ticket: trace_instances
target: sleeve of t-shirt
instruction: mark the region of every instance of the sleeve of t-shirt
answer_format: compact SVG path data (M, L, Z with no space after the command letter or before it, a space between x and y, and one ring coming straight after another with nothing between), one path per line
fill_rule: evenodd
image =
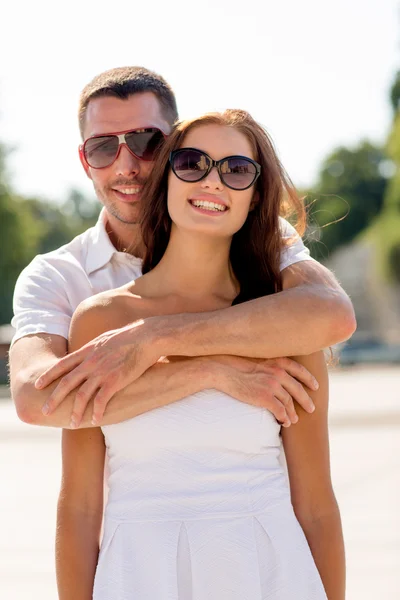
M309 251L304 244L301 237L298 234L293 226L289 222L282 218L280 218L280 225L283 238L288 241L281 253L280 266L280 270L282 271L290 265L306 260L314 260L310 255Z
M16 331L11 344L20 338L30 334L45 333L59 335L67 339L72 315L72 309L65 288L65 280L54 264L46 260L45 256L37 256L21 273L17 281L14 292L13 303L14 316L11 323Z

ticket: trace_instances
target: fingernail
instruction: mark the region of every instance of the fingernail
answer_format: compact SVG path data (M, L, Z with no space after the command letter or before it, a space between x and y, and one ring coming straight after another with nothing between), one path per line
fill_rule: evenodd
M285 422L283 425L283 427L287 428L290 427L291 423L289 422Z
M292 423L297 423L299 419L299 418L297 415L293 417Z
M98 423L96 418L94 416L91 421L91 424L94 426L96 426Z
M313 388L316 390L320 389L319 388L319 384L317 380L315 378L313 381Z
M48 415L49 413L49 407L47 403L45 403L42 408L42 412L44 415Z
M313 403L310 408L310 411L311 413L315 411L315 406Z
M43 381L39 378L40 379L37 379L35 383L35 387L38 389L42 387L42 385Z
M70 426L73 429L75 429L77 426L75 417L71 417Z

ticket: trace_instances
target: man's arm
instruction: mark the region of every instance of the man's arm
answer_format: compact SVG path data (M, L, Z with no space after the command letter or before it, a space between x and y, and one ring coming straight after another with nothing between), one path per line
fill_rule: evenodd
M348 339L354 332L356 325L354 311L350 300L331 272L316 261L303 261L287 267L282 273L283 279L283 291L222 310L208 313L177 315L165 319L159 335L164 337L158 346L165 348L166 354L190 355L231 354L242 356L272 358L284 356L307 355Z
M310 398L300 382L309 388L313 386L311 375L297 363L288 359L254 362L240 358L234 360L229 357L210 357L155 364L139 378L114 395L108 404L103 417L103 407L96 424L105 425L117 423L179 400L187 396L207 388L216 388L246 403L267 408L286 426L298 419L292 401L296 401L309 411L313 408ZM34 383L39 374L66 353L67 341L60 336L39 334L22 338L16 341L10 352L11 378L11 391L20 420L32 424L64 428L93 427L94 397L87 403L81 398L76 404L76 391L69 392L62 403L52 407L49 415L42 413L42 406L47 403L61 380L57 380L43 390L36 389ZM73 415L75 422L70 419Z
M47 416L41 409L48 402L53 390L59 385L59 379L43 390L36 390L35 385L36 379L43 370L56 363L58 359L66 354L68 341L58 335L38 334L21 338L15 342L10 351L10 381L11 393L20 419L25 422L31 424L65 428L74 428L74 424L92 428L93 399L89 402L79 423L73 423L71 419L76 398L76 391L68 393L63 403ZM216 362L199 360L186 361L182 364L172 363L158 363L152 367L140 378L116 394L108 405L106 413L99 424L104 425L118 423L148 411L170 403L219 383L223 374L217 373ZM279 417L286 419L286 409ZM81 408L78 403L77 410Z
M37 389L42 389L61 377L60 384L51 396L55 406L62 402L68 392L77 388L85 381L96 381L102 393L101 403L104 408L115 394L136 379L162 356L170 355L191 356L201 356L227 354L257 358L268 358L309 354L349 338L355 330L356 324L354 311L350 300L331 272L316 261L302 261L288 267L283 272L283 291L224 309L205 313L191 313L153 317L138 321L122 329L104 333L87 345L59 361L54 366L43 373L36 383ZM88 394L82 401L89 402ZM103 366L106 361L107 371Z

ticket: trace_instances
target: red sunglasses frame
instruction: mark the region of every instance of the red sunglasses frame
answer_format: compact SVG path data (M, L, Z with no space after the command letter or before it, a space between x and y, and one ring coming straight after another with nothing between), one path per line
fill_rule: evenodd
M160 132L165 140L169 136L160 129L156 127L145 127L143 128L139 128L116 132L112 132L90 136L89 138L85 139L83 143L79 145L79 154L83 162L89 167L95 169L101 169L110 167L117 159L119 155L122 146L126 146L127 150L136 158L145 162L151 162L152 160L147 160L141 157L136 154L131 150L126 142L125 134L132 133L144 133L149 130L152 130ZM88 141L92 139L106 137L110 136L117 136L119 143L118 147L117 152L113 161L109 164L103 167L95 167L89 164L85 156L85 146Z

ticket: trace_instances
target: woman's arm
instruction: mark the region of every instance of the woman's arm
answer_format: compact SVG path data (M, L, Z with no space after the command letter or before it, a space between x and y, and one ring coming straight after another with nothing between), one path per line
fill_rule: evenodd
M308 415L300 407L298 411L299 421L295 427L281 430L288 468L292 501L295 513L307 539L329 600L345 600L345 556L340 514L332 486L330 471L328 428L328 405L329 389L327 368L323 352L318 352L307 356L296 357L318 380L320 385L319 390L311 393L316 409L314 413Z
M105 449L103 435L99 428L74 431L62 430L62 481L58 504L57 517L56 552L56 566L59 600L92 600L95 571L98 558L103 509L103 482Z
M103 512L103 494L105 449L104 438L100 427L75 431L62 430L62 480L57 513L56 554L56 566L59 600L92 600L95 571L98 559L100 535ZM79 348L96 334L81 320L80 324L71 332L69 346L71 351Z

